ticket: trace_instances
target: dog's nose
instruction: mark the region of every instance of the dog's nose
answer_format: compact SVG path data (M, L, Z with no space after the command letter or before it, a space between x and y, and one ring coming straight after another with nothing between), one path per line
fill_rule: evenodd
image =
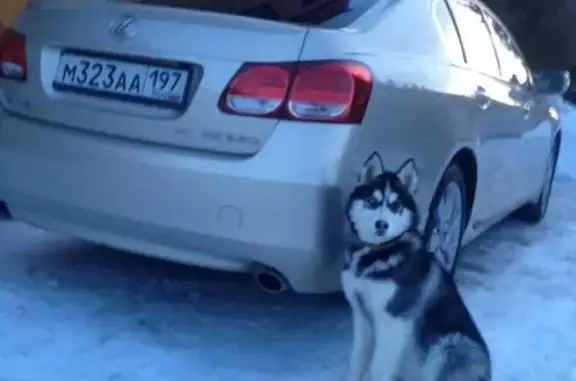
M375 228L378 230L387 230L389 226L389 225L386 221L382 220L377 220L375 223Z

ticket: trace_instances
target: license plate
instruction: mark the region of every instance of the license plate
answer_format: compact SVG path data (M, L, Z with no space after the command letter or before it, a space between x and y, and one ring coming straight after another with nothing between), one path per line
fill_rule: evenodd
M169 105L180 105L185 101L189 72L183 69L116 60L64 53L61 57L53 85L56 90L77 91L88 95L113 97L135 101L139 101Z

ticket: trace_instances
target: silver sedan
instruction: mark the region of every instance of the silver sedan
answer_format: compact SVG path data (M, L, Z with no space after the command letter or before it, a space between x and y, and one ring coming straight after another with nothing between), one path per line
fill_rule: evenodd
M305 294L338 291L342 246L351 238L343 220L343 203L361 172L370 171L375 156L389 169L412 157L420 173L417 201L423 215L422 230L427 244L449 270L455 269L461 244L465 244L512 211L532 224L544 218L562 137L559 114L551 100L565 92L570 78L561 71L531 72L506 27L487 7L475 0L352 0L348 9L331 18L312 23L267 20L254 15L162 6L161 2L40 0L30 3L11 29L4 29L0 37L0 194L14 218L52 231L167 260L224 270L252 273L260 286L271 293L290 288Z

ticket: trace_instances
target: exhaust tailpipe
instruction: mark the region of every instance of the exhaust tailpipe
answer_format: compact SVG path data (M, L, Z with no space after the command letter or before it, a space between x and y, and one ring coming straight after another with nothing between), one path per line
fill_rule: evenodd
M278 294L283 292L289 289L290 287L286 279L277 271L268 267L264 267L254 272L254 279L258 287L262 290L270 294Z

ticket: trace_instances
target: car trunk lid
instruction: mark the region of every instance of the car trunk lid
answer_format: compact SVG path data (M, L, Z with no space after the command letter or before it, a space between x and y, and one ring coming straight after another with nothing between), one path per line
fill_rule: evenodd
M44 0L30 5L15 27L27 34L28 80L24 83L3 82L4 96L2 102L9 111L59 126L65 126L95 133L167 145L249 155L258 151L277 125L276 119L234 116L220 112L218 108L219 96L245 61L260 62L298 61L308 28L291 24L225 14L115 2L77 2Z

